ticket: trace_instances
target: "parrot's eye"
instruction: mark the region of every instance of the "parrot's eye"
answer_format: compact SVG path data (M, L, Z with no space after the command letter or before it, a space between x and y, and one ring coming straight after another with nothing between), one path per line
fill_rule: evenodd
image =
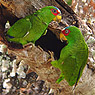
M57 13L57 10L56 9L52 9L53 14L54 13Z
M55 9L51 9L52 14L56 16L57 15L60 13L59 11Z
M69 30L65 30L65 34L68 34L69 32Z
M68 29L66 29L61 32L66 36L70 33L70 30Z

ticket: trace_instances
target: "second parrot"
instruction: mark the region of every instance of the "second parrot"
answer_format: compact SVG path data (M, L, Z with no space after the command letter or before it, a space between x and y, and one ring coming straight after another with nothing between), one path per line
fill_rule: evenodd
M64 79L65 78L71 87L72 86L75 84L76 85L80 78L82 74L84 68L87 62L88 56L88 48L87 44L86 44L82 34L80 30L77 27L73 26L69 26L71 27L66 27L65 30L64 29L60 35L62 41L62 39L66 39L65 40L67 39L68 43L68 45L66 46L61 50L60 57L59 59L52 62L51 63L53 66L59 69L60 69L61 72L60 77L57 81L58 83Z

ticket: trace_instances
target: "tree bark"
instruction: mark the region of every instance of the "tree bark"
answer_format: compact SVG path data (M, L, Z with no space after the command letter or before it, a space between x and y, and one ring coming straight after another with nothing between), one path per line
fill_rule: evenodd
M39 79L44 80L47 86L54 90L54 94L57 95L92 95L87 92L91 93L90 92L95 89L93 89L95 84L95 75L94 73L91 77L92 72L91 69L88 69L87 65L84 70L83 74L78 84L74 90L73 91L73 87L69 86L67 82L64 79L61 83L57 84L56 81L58 78L60 74L60 71L57 69L53 67L52 68L51 62L53 59L51 54L38 47L34 45L31 45L24 49L10 49L8 46L8 54L12 54L12 55L16 56L17 63L22 61L23 59L24 64L28 64L30 67L32 71L36 72L39 77ZM1 39L3 35L4 36L5 23L8 21L10 22L10 25L13 25L17 20L35 12L37 10L43 7L51 5L58 7L61 10L62 14L62 20L60 24L53 22L50 23L48 29L52 31L56 36L57 34L57 38L59 38L58 34L57 33L61 31L66 25L74 25L78 27L84 26L83 25L80 19L70 7L62 0L0 0L0 27ZM89 78L89 82L88 80ZM91 88L91 91L90 90ZM94 91L93 92L94 94Z

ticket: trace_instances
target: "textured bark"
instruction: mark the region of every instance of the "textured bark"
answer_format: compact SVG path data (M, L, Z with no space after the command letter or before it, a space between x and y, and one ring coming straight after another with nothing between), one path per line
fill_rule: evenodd
M94 73L91 77L92 72L91 70L86 67L88 66L86 66L82 76L75 90L73 90L73 87L69 86L67 82L64 80L59 84L56 83L56 81L58 78L60 74L60 71L52 66L50 63L53 59L51 59L52 55L44 51L44 50L37 47L33 45L31 45L24 49L8 49L8 53L16 56L16 57L19 63L19 61L23 60L24 63L29 65L32 71L36 72L38 74L39 78L40 79L45 81L48 87L49 87L55 90L54 91L55 95L95 95L93 94L88 94L88 90L89 91L92 93L95 93L91 90L95 90L93 89L92 89L95 84L95 80ZM78 26L76 27L82 26L81 22L82 21L78 22L79 18L77 18L77 16L71 8L62 0L0 0L0 34L1 32L3 36L4 26L5 24L8 19L11 25L19 19L25 17L25 16L33 13L37 10L41 8L46 6L51 5L58 7L62 12L62 14L63 18L61 23L59 24L55 22L51 22L48 28L49 29L56 35L57 35L57 38L59 38L59 35L58 35L63 28L68 24L69 25L73 25ZM89 81L87 80L89 79ZM88 77L89 75L89 78Z
M2 14L5 19L3 20L2 18L1 21L5 24L4 20L5 21L9 20L11 25L18 19L16 18L20 19L19 18L25 17L25 16L33 13L37 10L43 7L50 5L56 6L57 7L62 11L63 21L61 24L62 27L65 26L66 23L70 25L80 26L78 24L78 20L75 13L74 12L68 5L61 0L62 1L58 0L46 0L48 1L44 0L4 0L6 1L2 0L0 1L1 3L1 7L3 7L2 10L3 10L3 14ZM57 26L56 27L57 29Z

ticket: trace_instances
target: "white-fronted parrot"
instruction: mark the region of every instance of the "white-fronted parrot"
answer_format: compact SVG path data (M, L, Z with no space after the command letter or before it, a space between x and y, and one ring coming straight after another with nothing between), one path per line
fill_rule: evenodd
M47 6L37 11L31 15L27 16L26 17L19 20L7 31L6 35L6 39L10 42L20 43L20 44L24 45L30 42L36 43L34 42L39 39L45 32L49 24L52 20L61 20L61 12L57 7L51 6Z
M67 38L68 44L61 50L60 57L59 59L51 62L52 66L56 67L56 68L60 69L61 72L60 77L57 81L58 83L64 79L65 77L65 80L70 84L68 85L73 86L74 84L76 85L80 78L82 74L84 68L87 62L88 56L88 48L87 44L86 44L83 36L80 30L78 30L80 29L74 26L68 26L70 27L66 27L62 32L60 35L61 39L65 39L66 40Z

